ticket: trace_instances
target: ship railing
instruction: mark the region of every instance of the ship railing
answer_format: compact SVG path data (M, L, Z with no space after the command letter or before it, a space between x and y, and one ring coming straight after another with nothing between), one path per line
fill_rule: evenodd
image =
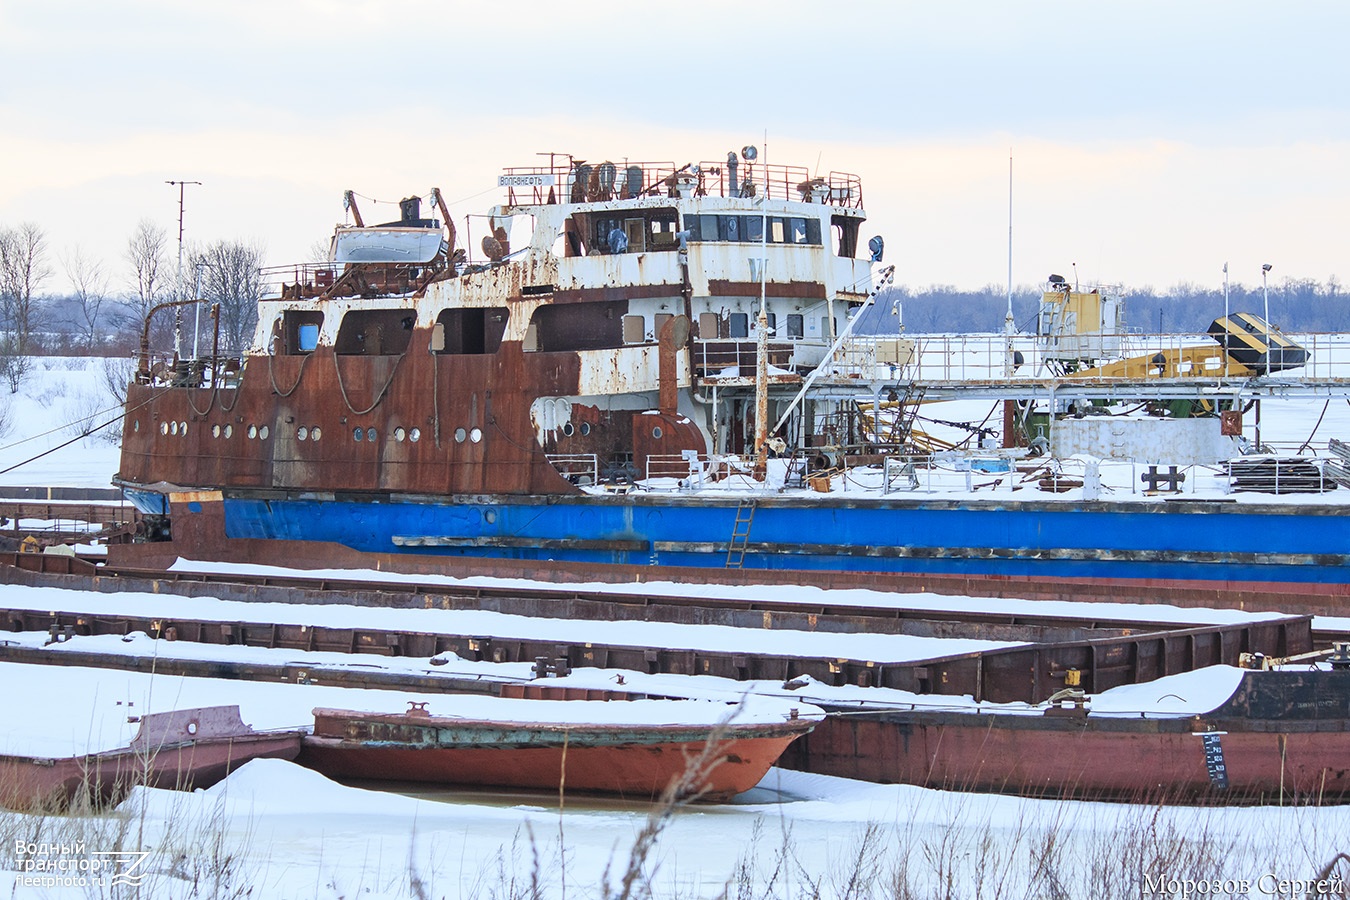
M1179 357L1184 350L1192 353L1164 376L1149 368L1148 379L1187 381L1250 377L1248 371L1238 366L1210 336L1202 334L1117 334L1042 336L1031 334L914 334L861 336L852 343L881 339L908 339L912 353L910 374L915 380L957 382L965 381L1022 382L1028 379L1061 377L1061 373L1079 371L1120 360L1149 358L1161 353L1166 358ZM1350 379L1350 334L1305 333L1285 335L1309 352L1305 365L1262 376L1273 381L1326 381ZM842 359L835 364L842 371L853 371L866 378L886 378L886 367L867 360L868 349L859 349L850 357L841 350Z
M755 376L757 365L757 342L753 340L716 339L696 341L694 363L696 374L702 377L713 376L751 378ZM793 366L794 345L790 343L772 342L767 345L767 362L772 367L786 370ZM733 369L737 370L733 375L728 372Z
M196 358L182 359L170 350L151 350L146 356L144 361L146 366L144 378L138 374L138 379L152 385L178 387L232 389L238 387L243 361L236 355L200 356Z
M1263 454L1228 460L1224 467L1227 478L1227 491L1231 493L1248 492L1278 494L1303 494L1324 493L1350 484L1350 472L1339 461L1306 456L1300 452L1304 448L1291 445L1283 452L1277 446L1265 445Z
M739 159L734 171L726 160L677 165L673 162L597 161L577 161L566 155L555 155L547 165L505 168L498 184L506 188L508 205L544 205L552 203L606 202L644 196L706 196L729 197L756 196L766 193L770 199L814 202L849 208L862 208L862 183L858 175L832 171L822 177L801 166L749 164Z
M767 486L753 478L754 460L734 454L709 454L688 450L677 454L649 454L645 461L645 485L648 489L695 490L702 488L715 488L719 490L766 490Z
M338 296L384 296L408 294L424 287L428 281L445 268L444 258L440 257L431 263L385 262L360 263L361 268L344 284L340 283L349 269L343 263L311 263L269 267L260 270L262 298L288 301L314 299L337 287Z
M600 480L600 468L597 454L591 453L583 454L547 454L547 459L558 472L572 484L585 487L598 485Z
M267 266L260 269L261 296L265 298L296 299L314 297L333 284L342 271L341 264L329 262Z

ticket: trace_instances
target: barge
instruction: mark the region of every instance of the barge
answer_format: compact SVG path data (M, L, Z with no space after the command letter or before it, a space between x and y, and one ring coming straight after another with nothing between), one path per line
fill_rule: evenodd
M1196 712L1168 711L1168 699L1184 706L1190 691L1177 685L1205 672L1152 683L1153 705L1099 712L1081 699L999 707L919 704L912 708L835 717L790 752L783 763L787 767L875 782L1064 799L1107 800L1149 803L1338 804L1350 801L1350 656L1342 650L1339 670L1211 671L1229 680L1232 693L1211 709Z
M18 810L56 811L83 804L106 805L120 801L131 788L140 786L184 790L210 787L250 760L258 758L295 759L300 751L301 731L255 731L241 720L239 706L217 706L148 714L141 718L136 736L125 747L60 758L23 755L0 755L0 807Z
M433 715L425 702L411 702L403 715L317 708L313 733L305 737L300 762L329 777L421 782L447 785L596 793L646 800L666 796L673 799L724 800L755 787L791 742L812 730L824 716L812 706L793 707L788 715L773 717L743 715L746 704L670 699L635 699L613 692L580 691L577 700L519 699L491 719L459 714ZM449 705L458 708L479 698L459 698Z

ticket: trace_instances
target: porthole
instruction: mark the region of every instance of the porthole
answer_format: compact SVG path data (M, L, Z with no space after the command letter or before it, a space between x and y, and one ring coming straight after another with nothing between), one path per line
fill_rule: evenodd
M232 424L227 424L224 429L224 437L228 439L232 437L233 432L233 428Z
M250 424L246 432L248 439L252 440L258 438L258 429L256 425Z
M574 434L574 429L573 425L569 422L563 424L562 430L563 434L570 437Z
M476 427L470 430L469 437L470 441L474 443L480 443L483 437L482 430Z
M318 442L321 439L322 433L320 426L314 426L311 430L310 436L312 441Z
M454 440L458 443L463 443L467 437L466 430L462 427L458 427L454 433Z
M484 520L489 524L494 524L497 519L497 515L494 509L486 509L483 514Z
M401 426L395 428L394 435L396 442L403 442L406 438L406 430Z
M179 426L179 434L186 437L187 431L187 423L184 421L180 421Z
M170 435L178 435L180 432L179 422L171 422L169 430Z
M377 439L377 430L373 427L366 428L366 440L369 442L375 442Z
M139 432L139 420L133 420L133 432Z
M266 425L262 425L259 430L259 435L260 439L267 439L269 435L269 427Z
M661 439L663 435L663 432L660 426L655 426L652 430L652 435L653 439Z
M221 427L218 423L212 426L211 431L213 438L219 438L221 434Z
M161 422L160 430L162 435L167 435L169 432L169 422Z
M415 443L420 440L420 428L413 427L409 433L409 440Z
M308 439L309 433L307 426L300 426L297 430L296 434L298 441L304 441Z
M354 441L359 442L364 439L364 431L360 426L353 428L353 437Z
M592 429L590 424L586 422L582 422L580 426L580 432L582 436L586 436L590 434Z

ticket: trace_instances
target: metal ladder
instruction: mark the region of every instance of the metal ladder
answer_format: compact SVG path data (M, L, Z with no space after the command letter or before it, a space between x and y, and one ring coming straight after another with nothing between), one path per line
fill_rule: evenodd
M741 501L738 506L725 566L727 568L742 568L744 559L748 546L748 541L758 500L752 498Z

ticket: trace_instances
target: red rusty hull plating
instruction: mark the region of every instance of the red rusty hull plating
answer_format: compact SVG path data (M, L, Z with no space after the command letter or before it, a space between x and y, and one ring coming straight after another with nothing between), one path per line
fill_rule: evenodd
M670 785L689 774L710 741L715 741L712 755L681 793L709 800L725 799L754 787L793 741L812 728L815 720L800 720L776 724L699 729L685 726L626 727L533 725L507 727L531 732L530 745L485 742L472 731L502 729L502 724L316 709L316 734L305 737L299 762L330 777L423 782L442 784L556 791L562 789L646 799L660 796ZM442 724L464 739L433 738L427 730ZM645 740L630 740L616 732L644 731ZM363 737L331 736L345 732Z
M1350 799L1350 735L1345 732L1224 732L1220 734L1229 786L1220 791L1211 780L1200 735L1189 732L1119 731L1078 726L1070 729L1010 726L997 715L968 715L969 722L833 720L816 732L805 749L813 772L887 783L904 783L936 788L1064 798L1155 801L1226 800L1240 802L1344 802Z
M131 749L59 759L15 756L0 756L0 807L19 810L63 809L84 799L100 805L117 802L135 785L188 791L211 786L248 761L259 758L294 760L300 752L299 732L244 735L161 748L151 754Z
M1246 672L1232 695L1213 711L1189 717L1095 716L1059 710L1044 714L934 712L919 710L830 719L795 748L783 764L823 774L950 789L1004 792L1035 796L1148 801L1301 802L1350 802L1350 670Z

